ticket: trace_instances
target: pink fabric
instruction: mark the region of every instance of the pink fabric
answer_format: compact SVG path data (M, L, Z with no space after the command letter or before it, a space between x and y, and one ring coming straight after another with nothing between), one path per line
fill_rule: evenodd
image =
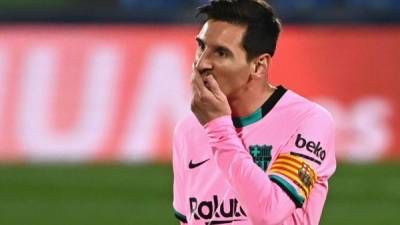
M230 115L215 119L202 127L192 114L180 123L175 129L173 159L174 181L174 200L173 204L175 211L186 217L188 224L206 224L212 222L243 225L296 224L317 225L319 221L328 190L328 180L334 172L336 167L334 148L334 130L332 118L326 110L319 106L288 90L268 114L256 122L241 128L234 128ZM282 186L271 180L270 175L278 176L294 189L301 196L301 189L289 178L281 174L273 174L269 170L274 163L278 156L285 153L299 155L309 165L313 168L318 177L316 181L304 203L297 207L294 200ZM249 151L250 146L271 146L271 160L265 172L255 163ZM189 169L189 164L196 166Z

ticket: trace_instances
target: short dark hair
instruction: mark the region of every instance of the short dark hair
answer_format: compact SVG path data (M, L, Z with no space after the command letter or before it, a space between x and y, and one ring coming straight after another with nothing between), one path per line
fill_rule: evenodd
M197 16L202 15L206 16L205 21L212 19L213 20L223 21L234 24L246 25L247 29L242 41L242 44L247 53L247 60L250 60L262 54L267 53L273 56L275 52L277 42L281 29L281 24L272 7L266 0L211 0L209 3L198 8L198 12Z

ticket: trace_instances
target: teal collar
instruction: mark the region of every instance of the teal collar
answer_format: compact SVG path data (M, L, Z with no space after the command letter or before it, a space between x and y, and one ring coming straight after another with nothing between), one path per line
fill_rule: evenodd
M278 86L277 88L270 97L266 100L264 104L253 113L251 115L244 117L241 118L237 117L232 117L233 123L236 128L241 128L247 126L256 122L260 120L272 110L273 108L286 92L287 90L282 86Z

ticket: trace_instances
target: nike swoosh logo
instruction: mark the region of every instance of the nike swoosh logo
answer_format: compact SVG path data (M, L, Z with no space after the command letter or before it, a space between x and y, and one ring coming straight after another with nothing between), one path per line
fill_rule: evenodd
M193 169L200 166L206 162L210 160L210 159L211 158L207 159L201 162L197 163L193 163L192 160L190 161L189 165L189 169Z
M225 224L234 222L239 221L245 221L242 219L235 219L234 220L230 220L216 221L212 221L204 223L207 225L212 225Z

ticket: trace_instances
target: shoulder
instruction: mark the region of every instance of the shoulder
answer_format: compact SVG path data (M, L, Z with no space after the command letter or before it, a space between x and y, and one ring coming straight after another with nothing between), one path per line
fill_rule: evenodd
M173 144L173 150L174 154L184 159L190 155L194 154L193 149L203 149L207 148L208 144L208 139L204 128L198 121L194 114L191 113L185 117L180 121L177 124L174 131Z
M301 157L298 159L307 163L313 166L319 176L326 178L330 177L336 169L335 148L335 129L333 117L324 107L291 91L288 91L288 98L286 102L288 110L294 116L287 119L293 122L293 129L288 140L282 148L282 153L290 155L290 157L295 158Z
M189 132L197 130L202 129L202 127L200 123L199 123L197 119L193 114L194 113L189 113L191 114L188 114L176 124L174 132L175 137L177 135L185 134Z
M174 132L174 140L175 142L180 141L178 142L185 141L189 141L192 139L197 139L194 137L204 136L205 132L203 126L199 123L197 119L193 113L190 113L187 115L181 120L176 124Z
M334 121L331 113L322 106L317 103L306 98L290 90L288 90L286 94L286 100L284 104L295 114L295 117L299 119L300 124L307 123L313 123L330 126L334 127Z
M298 111L300 112L301 118L297 122L295 131L292 134L290 142L290 150L298 154L308 155L309 158L316 157L322 162L324 161L330 161L333 165L335 156L334 152L335 144L335 129L334 120L332 116L324 107L293 92L291 92L293 102L297 102ZM327 160L324 158L332 158Z

